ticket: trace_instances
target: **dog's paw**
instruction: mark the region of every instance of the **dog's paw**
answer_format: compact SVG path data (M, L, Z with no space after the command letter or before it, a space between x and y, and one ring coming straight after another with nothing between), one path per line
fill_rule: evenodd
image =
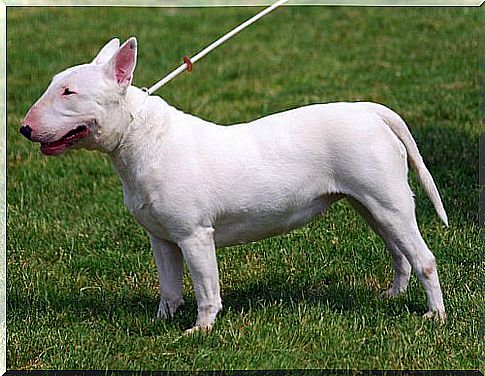
M211 305L207 305L201 308L198 308L198 314L196 322L194 327L185 331L185 335L191 335L197 332L203 332L205 335L211 332L214 324L217 313L221 310L222 306L220 302L217 304Z
M445 311L429 311L423 315L423 318L428 319L434 319L443 324L446 321L447 317Z
M212 331L213 327L212 325L207 326L203 326L197 325L189 329L184 332L184 335L189 336L193 335L197 333L209 334Z
M392 287L387 290L382 292L380 295L385 298L394 298L400 295L405 292L405 288L404 290L393 289Z
M183 300L181 299L178 300L173 302L165 300L166 299L161 298L160 301L157 313L157 319L168 319L172 318L179 306L183 304Z
M168 305L165 301L160 301L159 307L156 315L157 319L168 319L172 317L169 310Z

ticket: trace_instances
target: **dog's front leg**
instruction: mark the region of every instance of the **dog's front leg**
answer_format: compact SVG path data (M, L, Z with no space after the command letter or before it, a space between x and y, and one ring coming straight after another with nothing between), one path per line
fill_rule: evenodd
M217 264L213 234L214 230L211 228L201 228L194 230L191 235L178 242L188 266L193 282L198 308L198 313L195 326L187 331L187 334L200 330L207 332L211 330L217 314L222 307L220 293Z
M175 243L171 243L164 240L160 239L149 233L150 240L154 255L158 271L160 294L160 302L157 314L157 318L167 318L173 316L178 307L183 304L183 257L179 247Z

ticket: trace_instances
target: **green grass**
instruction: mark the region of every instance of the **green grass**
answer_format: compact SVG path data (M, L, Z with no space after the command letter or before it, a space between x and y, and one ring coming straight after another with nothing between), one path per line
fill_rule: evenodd
M290 234L247 245L222 249L218 253L224 309L219 314L213 334L185 337L180 334L195 322L196 304L188 273L184 281L186 304L173 320L166 322L153 320L159 302L156 270L146 236L123 206L120 183L105 155L83 151L71 152L59 158L48 158L18 134L19 123L29 107L41 95L53 75L67 67L91 60L101 45L113 36L138 36L139 58L135 78L136 86L148 86L181 63L181 56L194 53L257 11L250 8L165 9L161 8L9 8L7 13L8 39L8 273L7 290L8 330L7 367L14 369L230 369L285 368L479 369L479 320L483 306L479 278L483 266L478 221L478 141L479 137L478 52L479 13L477 8L399 8L285 7L264 19L195 65L193 74L184 74L157 93L173 105L197 116L225 124L246 121L263 115L314 102L370 100L387 104L405 117L440 190L450 218L450 228L444 229L428 200L411 175L416 194L418 218L424 238L436 256L449 319L444 326L420 318L426 310L425 293L414 275L407 294L389 301L378 296L392 281L392 265L384 245L346 203L338 203L324 218Z

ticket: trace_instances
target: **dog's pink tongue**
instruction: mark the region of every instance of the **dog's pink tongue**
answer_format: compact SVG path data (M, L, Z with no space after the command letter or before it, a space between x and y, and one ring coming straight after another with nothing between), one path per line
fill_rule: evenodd
M45 155L52 156L61 154L67 149L67 145L63 144L57 145L41 144L40 151Z

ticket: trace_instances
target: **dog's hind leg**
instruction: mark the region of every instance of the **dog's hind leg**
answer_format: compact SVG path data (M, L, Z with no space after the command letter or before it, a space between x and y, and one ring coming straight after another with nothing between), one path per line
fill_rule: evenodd
M389 236L386 237L385 232L381 230L378 224L372 216L372 215L367 208L354 198L348 197L349 202L354 209L364 218L367 223L374 231L378 235L382 238L388 249L393 259L395 272L392 285L388 290L384 291L382 295L386 297L394 297L406 291L408 284L412 268L410 263Z
M157 318L167 318L173 316L178 307L184 303L183 298L183 257L180 249L177 245L158 238L149 233L150 240L154 256L158 271L160 294L160 302L157 314Z
M357 198L371 214L383 236L390 244L394 244L396 248L402 252L412 266L424 288L428 299L428 311L424 317L436 316L442 320L446 318L442 295L434 256L425 243L419 231L416 220L413 196L406 180L403 184L393 180L394 185L393 189L380 189L386 186L385 182L375 181L376 191L370 192Z

